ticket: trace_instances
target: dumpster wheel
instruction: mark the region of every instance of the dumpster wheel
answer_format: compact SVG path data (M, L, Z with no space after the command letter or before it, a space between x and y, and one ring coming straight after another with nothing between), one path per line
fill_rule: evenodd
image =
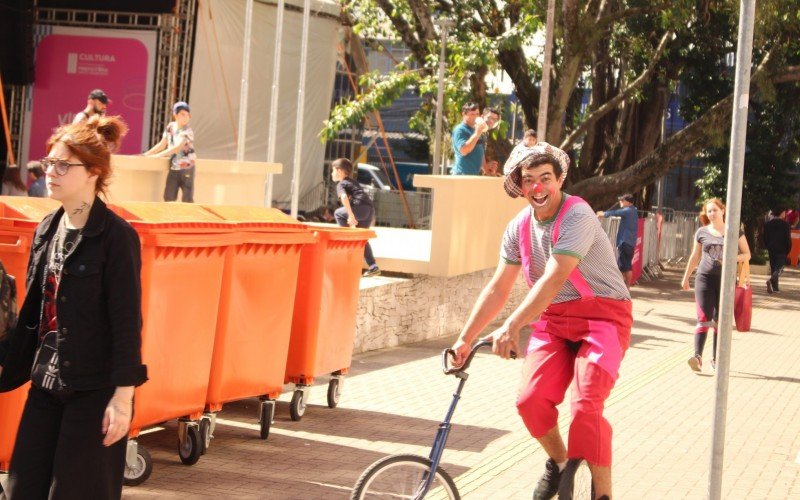
M211 424L210 420L206 418L202 418L199 425L200 441L201 448L200 453L202 455L206 454L207 451L210 446L213 437L211 429Z
M127 486L136 486L146 481L151 474L153 465L152 458L145 448L140 445L137 447L135 459L132 463L126 461L123 480L123 484Z
M304 391L300 389L296 389L294 393L290 405L290 416L293 421L297 421L301 420L304 414L306 407Z
M182 444L179 439L178 448L178 454L183 464L188 465L193 465L197 463L200 457L202 452L200 431L197 425L191 425L186 428L187 435Z
M340 378L334 377L330 379L328 388L327 397L327 403L329 408L337 408L340 398Z
M268 438L272 421L274 417L275 405L275 400L271 399L267 396L261 398L259 405L260 438L265 440Z
M267 439L269 435L271 424L271 420L270 416L268 412L262 412L259 419L260 429L260 439Z

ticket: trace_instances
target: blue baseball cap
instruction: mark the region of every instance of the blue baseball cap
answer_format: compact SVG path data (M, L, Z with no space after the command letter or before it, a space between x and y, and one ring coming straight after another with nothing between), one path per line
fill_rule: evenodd
M179 101L174 104L172 108L173 114L177 114L179 111L184 110L188 112L191 112L188 103L183 101Z

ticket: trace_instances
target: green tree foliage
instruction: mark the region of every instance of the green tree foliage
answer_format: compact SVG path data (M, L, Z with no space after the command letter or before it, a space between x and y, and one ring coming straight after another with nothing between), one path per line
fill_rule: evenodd
M738 19L738 3L722 0L558 0L546 140L570 151L576 163L567 180L569 190L598 205L608 205L620 192L642 190L673 168L709 148L723 144L730 132L731 82L720 69L735 50ZM365 40L390 39L401 42L410 49L410 57L388 75L369 75L362 79L359 97L335 109L322 134L330 138L346 127L360 122L367 113L388 105L410 86L428 99L410 123L416 130L432 136L440 40L434 19L444 15L456 21L448 37L445 109L449 125L460 121L460 105L467 100L489 103L492 91L485 84L487 73L502 69L510 77L521 105L525 127L536 128L541 70L536 46L543 30L547 0L343 0L345 22ZM774 100L784 86L796 86L800 76L798 51L794 48L800 38L800 18L795 0L774 0L758 3L752 95L766 103ZM660 136L662 115L670 92L680 81L705 90L681 111L691 122L687 128L662 143ZM581 104L586 91L590 93L588 107Z
M800 87L793 85L775 95L774 100L759 99L751 102L748 125L743 187L741 218L749 242L752 249L761 248L759 235L765 213L772 208L791 206L793 196L798 192L797 174L800 169ZM698 180L703 199L714 197L726 200L729 156L729 138L717 147L709 148L703 156L707 165L704 176Z

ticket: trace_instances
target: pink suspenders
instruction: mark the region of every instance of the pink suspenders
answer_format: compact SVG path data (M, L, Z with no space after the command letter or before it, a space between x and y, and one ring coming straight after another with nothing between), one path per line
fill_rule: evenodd
M530 277L530 273L532 257L531 252L531 217L532 209L527 206L519 222L518 231L520 247L520 254L523 271L528 286L532 287L533 283ZM551 237L551 245L554 247L558 239L561 223L564 217L571 207L578 203L585 203L584 200L576 196L569 196L564 202L555 220ZM578 292L582 298L589 298L594 297L592 290L576 266L568 278L568 279Z

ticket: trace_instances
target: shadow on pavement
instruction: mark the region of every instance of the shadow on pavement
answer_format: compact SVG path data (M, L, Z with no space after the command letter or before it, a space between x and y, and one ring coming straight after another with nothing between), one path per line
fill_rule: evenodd
M352 487L365 468L388 454L363 449L272 433L267 441L259 439L256 431L227 426L218 426L210 448L196 465L189 467L181 464L176 452L177 440L175 424L171 422L164 431L150 433L140 437L139 443L149 451L153 459L153 472L149 480L138 487L125 487L123 494L124 499L165 498L217 498L258 499L269 498L292 499L347 499ZM466 472L467 468L448 463L446 451L442 466L454 477Z
M353 409L340 407L332 409L322 405L309 404L301 421L295 422L289 418L289 403L278 401L276 407L273 427L293 431L300 431L312 434L405 444L427 447L431 446L441 420L428 419L404 416L387 413ZM452 441L458 440L459 451L481 452L492 442L509 432L494 428L463 425L453 423L450 437ZM219 415L220 418L252 422L257 414L256 400L245 400L227 404ZM218 433L226 432L228 428L219 428ZM436 415L436 419L445 417L443 410L441 415ZM469 436L468 440L459 438L463 436ZM252 435L256 436L256 431L252 431Z
M777 376L770 376L764 375L745 372L735 371L731 371L731 377L747 379L764 380L768 380L784 382L793 383L800 383L800 378Z
M644 330L659 331L682 334L687 332L684 330L672 328L662 326L657 323L643 321L639 319L635 319L635 315L634 317L633 330ZM653 340L659 340L671 342L678 342L674 340L660 337L640 335L633 332L631 342L632 347L636 343L646 340L652 339ZM634 340L634 337L638 337L642 340Z

